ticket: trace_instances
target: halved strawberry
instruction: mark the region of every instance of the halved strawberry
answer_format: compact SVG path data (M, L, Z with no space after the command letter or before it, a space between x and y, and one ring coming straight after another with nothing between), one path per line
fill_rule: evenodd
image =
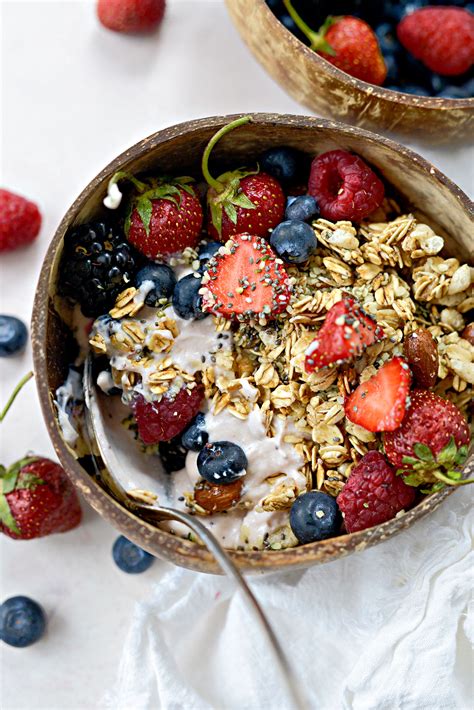
M317 336L306 350L305 370L310 372L326 366L337 365L360 356L366 347L383 339L385 335L383 330L370 315L366 313L354 298L347 296L333 306L328 312L324 322Z
M365 382L359 385L355 391L349 396L345 403L345 414L350 421L372 432L393 431L399 427L404 417L411 383L411 373L407 363L402 357L394 357L383 365L375 375Z
M290 286L288 277L281 260L277 258L270 246L263 238L247 234L240 234L232 237L216 254L208 263L207 270L202 279L203 310L221 315L227 318L235 317L241 319L262 316L266 317L276 315L285 309L290 299Z
M204 395L203 385L197 385L191 390L184 387L179 391L174 399L169 398L165 394L159 402L149 402L140 394L134 401L132 407L138 427L138 434L142 442L148 446L163 441L168 441L182 432L198 412Z

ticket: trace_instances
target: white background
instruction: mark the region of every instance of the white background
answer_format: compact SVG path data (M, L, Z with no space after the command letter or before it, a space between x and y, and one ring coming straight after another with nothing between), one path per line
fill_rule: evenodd
M57 224L71 202L90 179L119 152L155 130L180 121L208 115L246 111L305 112L269 79L247 50L236 33L220 0L169 0L165 21L159 33L151 37L123 37L103 30L96 21L93 5L85 2L1 1L1 185L37 200L45 217L39 240L30 248L1 258L1 311L29 319L35 286L42 259ZM6 710L60 710L96 707L105 690L111 687L134 601L145 596L167 566L158 561L147 574L135 577L122 574L113 564L109 551L117 532L84 505L85 521L77 531L32 542L1 541L1 597L24 593L43 603L50 620L47 637L37 645L23 651L3 646L1 703ZM29 383L2 427L0 460L7 465L29 451L54 456L39 410L34 385ZM431 149L414 145L469 193L473 187L474 148ZM14 382L32 366L29 348L23 356L0 361L1 402L5 401Z

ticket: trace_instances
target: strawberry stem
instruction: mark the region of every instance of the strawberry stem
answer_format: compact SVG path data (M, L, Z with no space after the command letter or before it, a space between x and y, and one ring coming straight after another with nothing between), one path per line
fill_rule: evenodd
M308 24L303 20L293 7L291 0L283 0L284 5L292 19L300 30L307 38L310 42L310 48L317 52L322 51L332 56L336 56L336 51L328 43L325 39L326 31L338 20L330 16L327 18L318 32L316 32L310 28Z
M148 187L147 185L136 178L131 174L126 171L117 171L112 177L109 182L109 189L111 185L116 184L122 180L127 180L132 183L139 192L144 192Z
M207 183L218 193L222 192L225 188L224 184L212 177L209 171L208 165L210 154L214 147L221 138L228 133L238 127L249 123L252 119L251 115L247 115L235 120L224 126L217 132L213 136L208 143L203 154L201 167L203 175Z
M30 371L24 376L16 386L13 391L4 408L0 414L0 422L2 422L18 394L25 384L35 375Z
M434 475L437 479L446 484L452 486L459 486L474 483L474 479L462 479L457 481L449 477L444 475L439 471L433 471Z

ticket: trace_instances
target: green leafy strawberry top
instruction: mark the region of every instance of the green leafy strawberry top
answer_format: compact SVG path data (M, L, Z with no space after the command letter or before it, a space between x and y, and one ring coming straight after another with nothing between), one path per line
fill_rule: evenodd
M464 445L458 448L453 436L436 457L428 445L420 443L413 444L413 456L403 456L404 467L397 470L397 474L403 476L406 484L416 487L421 485L432 484L429 488L420 489L422 493L433 493L442 489L447 485L456 486L474 482L474 479L462 479L462 472L458 470L466 460L468 453L468 447Z
M208 194L208 203L212 222L220 236L222 231L222 218L224 212L233 224L237 224L237 207L250 210L256 209L256 205L241 191L240 182L246 176L259 174L258 166L254 171L243 168L225 172L215 179L211 174L208 166L210 154L217 143L223 136L234 129L251 121L251 116L245 116L229 123L219 130L210 140L205 149L202 160L202 170L204 178L211 188Z
M6 495L18 490L33 489L45 483L42 479L32 473L26 472L21 472L23 468L39 459L36 457L27 457L18 461L7 469L2 465L0 465L0 522L17 535L22 534L11 512Z
M109 188L120 181L126 180L134 186L135 190L128 204L124 228L127 236L130 230L132 213L136 210L148 236L153 209L153 201L162 199L170 201L179 209L181 205L182 190L190 195L196 195L192 186L194 179L188 176L173 178L164 177L156 178L148 178L140 180L126 171L117 171L109 182Z

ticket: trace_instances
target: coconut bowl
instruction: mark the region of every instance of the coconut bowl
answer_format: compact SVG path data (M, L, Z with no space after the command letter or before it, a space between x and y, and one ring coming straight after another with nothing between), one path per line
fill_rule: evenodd
M209 138L220 128L237 116L206 118L177 125L155 133L120 155L92 180L67 212L52 239L41 270L33 311L32 336L37 387L48 431L62 465L87 502L122 534L158 557L198 571L216 573L220 570L202 546L158 529L125 508L106 485L88 472L75 457L62 437L53 400L55 390L64 381L71 358L71 334L55 310L57 267L62 252L64 235L71 227L103 214L102 201L105 195L109 178L119 169L137 173L152 169L165 174L199 174L201 154ZM225 136L215 148L215 158L233 166L251 163L262 150L280 145L290 145L311 155L336 148L354 151L378 169L407 205L422 212L432 226L445 237L448 252L465 261L472 258L472 236L474 229L474 208L467 196L433 166L407 148L358 128L309 117L262 114L254 114L252 122ZM450 488L423 499L416 507L389 522L364 531L281 551L230 552L232 558L245 571L258 572L300 568L332 560L376 544L407 528L439 506L452 493ZM474 457L470 456L465 469L474 469Z
M226 0L228 11L239 33L255 57L278 84L293 98L318 115L330 116L361 127L408 135L430 143L439 143L454 139L469 141L474 138L474 98L460 99L435 98L409 95L373 85L357 79L340 70L314 52L290 32L271 11L264 0Z

